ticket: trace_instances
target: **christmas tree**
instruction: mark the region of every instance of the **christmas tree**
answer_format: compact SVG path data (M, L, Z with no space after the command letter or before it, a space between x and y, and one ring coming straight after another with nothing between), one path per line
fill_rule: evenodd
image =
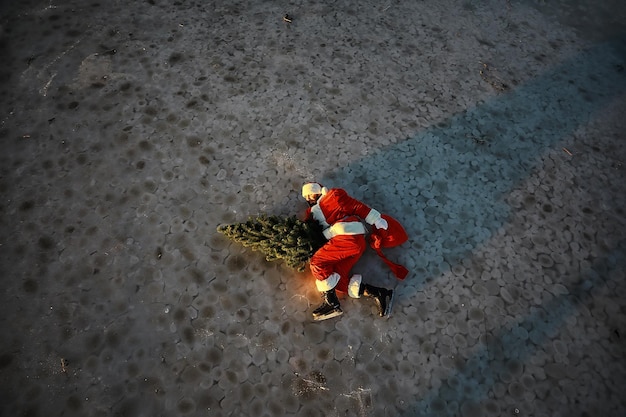
M234 241L252 249L264 253L268 261L283 260L290 267L301 272L305 270L307 263L311 257L326 241L322 233L322 229L316 221L301 221L294 216L290 217L260 215L256 217L251 217L245 222L218 226L217 231L223 234Z

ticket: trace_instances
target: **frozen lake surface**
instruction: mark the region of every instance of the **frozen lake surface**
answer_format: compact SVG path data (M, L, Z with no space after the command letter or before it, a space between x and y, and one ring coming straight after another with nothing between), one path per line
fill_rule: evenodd
M0 414L8 416L537 416L617 416L626 414L626 146L626 7L623 2L503 0L345 1L44 1L29 0L0 5L0 231ZM355 268L370 284L396 288L393 316L381 320L372 301L342 298L343 317L314 323L310 313L321 302L310 273L297 273L225 239L215 228L262 213L292 216L307 206L298 193L303 182L312 180L344 189L371 206L400 220L409 233L409 242L385 253L412 271L405 281L397 281L371 249Z

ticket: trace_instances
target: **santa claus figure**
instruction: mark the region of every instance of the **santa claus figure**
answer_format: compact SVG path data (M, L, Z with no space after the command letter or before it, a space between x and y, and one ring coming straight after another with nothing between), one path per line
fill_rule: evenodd
M308 219L314 219L322 226L324 235L328 241L310 258L310 269L316 280L317 289L321 292L323 302L313 313L313 320L325 320L343 314L336 292L346 293L352 298L368 297L374 299L381 317L390 315L393 298L393 290L377 287L363 283L361 274L350 275L353 267L365 251L366 245L364 221L379 230L387 230L388 224L380 213L348 195L345 190L339 188L329 189L316 182L303 184L302 195L309 205L306 215Z

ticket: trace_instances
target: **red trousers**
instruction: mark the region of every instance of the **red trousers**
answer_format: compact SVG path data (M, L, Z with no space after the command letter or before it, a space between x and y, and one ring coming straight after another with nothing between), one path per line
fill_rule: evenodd
M331 274L336 273L340 275L340 279L335 288L338 291L347 293L350 279L350 271L363 254L366 248L366 243L365 236L361 234L359 235L340 235L332 238L313 255L310 261L310 268L313 275L317 280L326 280Z

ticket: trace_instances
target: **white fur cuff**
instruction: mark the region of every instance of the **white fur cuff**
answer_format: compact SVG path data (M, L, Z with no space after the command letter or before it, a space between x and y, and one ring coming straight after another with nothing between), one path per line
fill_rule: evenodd
M317 289L321 292L325 292L335 288L340 279L340 275L338 273L334 273L324 280L316 280L316 285Z
M366 216L365 220L368 224L372 225L381 218L381 213L374 209L371 209L367 216Z
M351 277L348 287L348 295L353 298L360 298L359 294L362 278L361 274L356 274Z

